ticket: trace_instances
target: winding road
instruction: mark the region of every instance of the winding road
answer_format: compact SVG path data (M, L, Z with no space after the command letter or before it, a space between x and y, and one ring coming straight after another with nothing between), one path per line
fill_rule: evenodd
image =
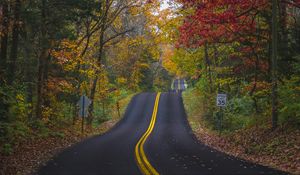
M248 174L252 175L267 174L273 175L285 173L266 167L248 162L225 154L215 150L203 144L196 139L187 121L182 99L179 93L171 92L169 93L142 93L133 97L122 120L108 132L102 135L90 138L67 149L55 157L39 170L37 174L43 175L50 174L56 175L63 174L93 175L126 174L130 175L147 174L178 175L191 174L199 175L212 174L239 174L244 175ZM174 89L182 90L185 88L183 80L174 80Z

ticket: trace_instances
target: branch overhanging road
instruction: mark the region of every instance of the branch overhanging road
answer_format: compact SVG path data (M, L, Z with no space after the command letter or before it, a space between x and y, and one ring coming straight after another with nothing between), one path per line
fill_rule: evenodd
M176 79L173 83L174 92L168 93L142 93L134 97L131 101L122 120L113 128L108 132L103 135L90 138L67 149L55 157L39 170L38 174L44 175L49 174L57 175L62 174L78 174L82 175L97 174L121 174L136 175L140 174L153 175L160 174L169 175L198 174L196 175L209 174L239 174L244 175L249 174L253 175L264 174L268 174L273 175L286 173L266 167L248 162L225 154L215 150L203 144L196 139L187 121L180 92L186 88L185 81Z

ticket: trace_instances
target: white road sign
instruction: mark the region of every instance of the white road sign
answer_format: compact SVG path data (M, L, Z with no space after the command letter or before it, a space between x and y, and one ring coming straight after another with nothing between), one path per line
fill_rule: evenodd
M227 102L227 94L218 94L217 97L216 102L217 106L221 107L225 107Z
M88 115L88 108L91 103L91 101L87 96L83 95L82 97L81 95L79 102L78 100L79 109L80 107L79 112L79 116L82 117L87 117Z

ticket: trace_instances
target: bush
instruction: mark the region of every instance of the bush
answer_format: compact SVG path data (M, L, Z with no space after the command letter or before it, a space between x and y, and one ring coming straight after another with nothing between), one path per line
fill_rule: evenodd
M2 151L4 154L5 155L10 155L13 151L12 145L8 143L7 143L3 145Z
M244 96L239 98L237 97L235 97L228 100L228 104L226 108L226 112L228 113L242 115L246 115L246 116L250 115L254 112L253 109L253 100L248 96Z
M246 96L229 98L227 103L227 107L223 111L223 116L221 117L219 116L220 112L220 108L216 107L215 101L216 93L210 93L208 81L204 79L200 79L195 85L195 88L191 88L184 92L185 106L189 116L193 116L201 113L203 121L208 127L218 131L219 127L221 118L222 122L222 129L228 131L232 131L240 129L249 126L255 118L254 117L254 109L253 105L254 103L250 96Z
M293 125L299 128L300 124L300 86L298 85L300 81L300 77L293 77L289 80L286 80L284 85L279 87L279 94L280 98L279 99L280 103L279 108L279 121L282 125L286 124Z

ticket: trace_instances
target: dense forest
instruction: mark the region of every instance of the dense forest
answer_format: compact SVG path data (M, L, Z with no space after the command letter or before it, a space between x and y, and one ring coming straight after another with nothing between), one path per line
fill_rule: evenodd
M229 97L229 105L226 109L228 129L237 129L243 126L253 118L247 116L252 115L259 122L271 124L273 129L280 125L289 124L298 127L300 123L299 112L300 108L299 93L300 25L300 1L205 1L181 0L180 16L174 19L177 28L176 35L176 45L170 47L164 63L170 72L189 78L190 82L200 93L203 98L207 117L212 123L217 110L215 103L216 93L227 93Z
M130 98L135 94L141 92L169 92L173 78L185 79L189 88L182 94L188 116L199 115L201 119L200 123L212 131L221 131L225 135L254 128L248 143L244 133L242 144L255 143L254 147L258 149L259 139L258 127L263 128L263 132L272 134L272 139L280 136L282 130L299 133L300 123L300 0L219 0L209 1L187 0L17 0L1 0L0 9L0 155L12 155L20 144L31 139L57 136L64 137L61 129L76 126L74 130L80 130L82 120L85 128L96 128L101 124L112 119L116 115L120 118ZM87 117L83 119L78 116L78 101L83 94L91 100ZM226 108L216 107L216 97L219 92L227 94L228 102ZM299 134L291 135L294 139L290 146L293 152L299 151ZM291 155L288 163L297 160L295 155ZM295 162L292 172L300 171ZM277 144L269 149L274 150ZM283 148L277 151L282 152Z
M129 0L107 0L103 1L83 0L74 1L46 0L35 1L29 0L1 0L0 9L1 36L0 73L0 142L4 144L6 152L10 152L10 148L20 140L34 133L42 133L54 127L64 127L72 124L79 120L77 103L81 94L89 97L92 103L89 107L89 115L86 120L87 125L93 126L110 119L111 111L117 110L118 101L130 94L141 91L167 90L170 83L168 73L161 65L160 57L161 53L160 47L163 37L156 24L162 19L154 12L159 11L159 2L148 3L143 1Z
M264 0L260 1L252 0L220 0L212 1L178 0L176 16L169 21L174 28L170 28L168 32L172 39L164 55L163 64L171 74L185 76L190 88L183 93L183 97L190 124L199 139L206 144L226 153L259 163L278 168L296 174L300 172L299 166L300 110L300 93L299 89L300 83L300 2L296 0ZM223 108L216 105L216 98L219 93L227 95L227 106Z

